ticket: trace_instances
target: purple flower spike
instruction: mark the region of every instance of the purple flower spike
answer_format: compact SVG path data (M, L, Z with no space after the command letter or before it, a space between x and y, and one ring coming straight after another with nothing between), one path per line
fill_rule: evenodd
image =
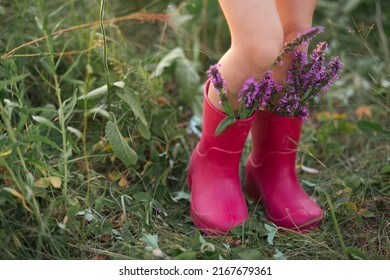
M219 71L219 70L221 66L220 64L216 64L211 66L207 72L208 76L213 84L215 89L219 92L221 93L226 86L226 82L225 81L222 77Z
M344 65L340 60L338 56L336 56L329 62L328 66L331 71L331 75L332 79L338 79L338 74L343 66Z
M250 77L250 78L246 80L238 94L240 100L243 100L246 108L250 108L258 98L260 93L259 88L259 84L255 81L254 77Z
M308 44L311 40L314 37L320 33L321 33L324 31L324 27L320 26L314 26L316 27L311 27L305 31L301 33L298 33L296 38L301 38L297 40L301 41L300 42L300 44Z
M266 106L270 99L271 95L277 92L278 90L277 85L275 81L272 77L272 72L268 71L263 77L260 83L260 87L261 97L259 100L259 109L262 107Z
M290 42L285 44L281 52L276 59L270 70L258 82L252 77L246 80L238 94L238 101L240 104L240 108L237 114L237 118L242 119L248 118L254 111L264 108L272 112L282 116L299 116L306 120L309 113L308 107L312 101L330 88L339 77L343 64L337 56L328 61L326 57L326 52L329 45L325 42L319 43L309 56L307 52L301 52L295 49L302 44L308 44L313 37L324 31L323 26L317 26L311 28L300 34ZM222 78L219 71L220 65L217 64L210 67L208 74L216 89L219 93L224 109L229 108L228 100L226 96L227 91L226 87L226 83ZM292 54L292 62L288 69L287 78L282 84L278 84L272 77L272 67L283 62L281 57L288 53ZM230 108L230 113L229 117L236 115L235 114Z

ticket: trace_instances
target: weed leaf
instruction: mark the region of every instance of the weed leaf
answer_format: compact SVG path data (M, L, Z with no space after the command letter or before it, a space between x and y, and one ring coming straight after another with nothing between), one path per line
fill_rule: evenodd
M139 131L144 138L148 140L151 138L151 133L148 126L143 123L144 122L139 122L138 127Z
M99 97L104 96L107 94L108 89L107 85L104 85L100 87L93 90L89 92L85 95L82 95L78 97L78 100L87 99L94 99ZM124 82L120 81L116 82L114 82L113 85L120 88L124 88L125 84Z
M235 123L236 121L236 119L229 116L226 116L219 124L215 132L216 137L217 136L221 134L227 127Z
M143 111L137 94L132 90L128 88L124 88L124 94L118 94L119 97L130 107L134 114L136 118L140 120L144 125L148 125L147 124L146 118Z
M185 57L184 52L181 47L177 47L170 52L164 57L162 59L158 64L155 70L154 75L154 76L158 77L159 76L164 72L165 68L167 68L173 65L178 59L182 59Z
M195 260L196 258L197 253L192 251L188 251L186 252L181 253L173 258L176 260Z
M386 174L390 174L390 164L386 164L388 165L383 166L380 172L380 174L384 174L382 175Z
M149 194L150 193L144 192L138 192L133 195L134 199L135 199L142 202L149 202L153 199L152 198Z
M56 126L55 125L53 122L48 119L44 117L38 116L32 116L33 120L34 120L39 123L43 124L49 127L61 132L61 130Z
M368 135L372 135L375 132L383 132L383 128L380 124L373 122L365 120L359 120L357 124L358 128L363 132Z
M366 260L367 258L367 257L363 252L356 248L352 247L347 247L347 252L350 259L359 260Z
M61 150L61 149L55 142L48 138L44 136L37 134L28 134L24 136L22 138L24 142L35 142L39 143L41 142L49 145L59 150Z
M75 92L72 97L68 99L63 102L63 107L64 115L64 120L66 121L72 113L77 101L77 96L76 92Z
M51 166L47 164L42 161L40 161L33 159L28 159L28 162L33 165L37 168L44 174L47 172L50 174L53 174L57 176L61 176L61 174Z
M140 120L141 123L138 126L140 132L145 139L150 139L150 133L147 121L143 110L137 94L133 90L129 88L125 88L123 94L117 93L118 96L130 107L134 114L136 118Z
M67 127L67 128L72 134L76 135L77 139L81 139L83 135L82 132L77 129L70 126Z
M178 60L176 65L175 72L179 86L179 90L181 98L188 104L192 104L193 100L197 96L193 93L196 92L200 82L200 78L196 70L195 65L191 61L184 57L184 58Z
M23 195L16 190L12 188L11 188L6 187L1 189L10 193L15 197L21 200L24 207L24 208L30 212L32 212L31 208L29 208L27 204L26 199Z
M23 80L28 76L30 75L27 74L23 74L25 75L21 75L13 77L11 79L3 81L0 81L0 90L2 90L8 86L9 85L13 83L15 83Z
M276 253L273 255L273 259L278 260L287 260L287 258L280 250L276 249L275 248Z
M108 119L112 118L111 117L109 112L101 107L100 105L99 107L95 107L91 109L88 111L88 115L90 114L94 114L94 118L96 114L98 114Z
M158 235L156 234L144 234L142 238L142 241L148 246L154 248L152 249L157 249L159 248L158 241Z
M115 125L112 121L108 121L106 125L106 129L105 130L107 139L108 139L112 146L115 155L128 167L135 165L138 159L138 157L136 153L128 144L125 139L120 132L116 124Z
M245 260L260 260L264 258L260 252L254 249L248 249L250 250L246 250L240 253L238 253L239 258Z
M273 226L271 226L267 224L265 224L265 227L268 232L267 240L268 244L272 245L274 244L273 241L278 230L278 228Z

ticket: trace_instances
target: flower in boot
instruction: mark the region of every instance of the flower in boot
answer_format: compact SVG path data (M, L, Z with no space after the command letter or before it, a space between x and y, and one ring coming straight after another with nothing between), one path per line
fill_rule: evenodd
M221 66L220 64L214 64L216 65L211 65L208 71L207 72L208 76L211 80L212 83L214 87L218 93L222 93L225 92L226 84L225 80L222 77L219 71L219 70Z
M239 93L238 94L239 97L238 102L243 102L246 108L248 108L252 107L259 97L260 91L260 87L257 81L255 81L254 77L251 77L245 81Z
M285 54L292 53L298 46L303 44L307 45L312 39L313 38L324 31L324 27L320 26L314 26L316 27L311 27L305 31L301 33L298 33L294 39L292 41L285 43L281 51L272 67L278 64L282 64L282 56Z
M329 45L325 42L320 42L308 57L308 53L295 50L298 46L309 43L313 37L324 31L323 26L315 26L299 34L290 42L285 44L281 52L268 72L257 82L252 76L246 80L238 94L240 105L238 112L234 112L229 103L226 94L228 93L227 86L219 71L221 65L217 64L211 66L207 73L210 79L218 93L227 116L216 130L220 133L237 119L244 119L249 117L257 110L266 109L276 114L284 116L300 116L306 119L309 113L308 106L312 100L328 90L339 77L343 64L337 56L326 63L326 52ZM293 60L288 70L287 77L283 84L279 84L272 78L272 68L278 64L282 64L282 56L291 53Z
M284 84L280 86L278 91L274 91L270 99L274 101L268 104L267 109L277 114L284 116L300 116L306 119L309 112L307 107L312 99L327 91L329 87L333 85L333 81L339 78L338 75L343 65L337 56L329 61L326 65L326 60L327 42L320 42L307 59L307 52L302 52L295 50L292 53L293 60L288 70L288 74L287 79Z
M260 87L259 85L261 95L259 96L261 97L258 102L258 109L259 109L265 106L269 103L272 94L273 94L278 92L278 88L276 83L274 79L272 77L272 72L268 71L262 78L260 82Z

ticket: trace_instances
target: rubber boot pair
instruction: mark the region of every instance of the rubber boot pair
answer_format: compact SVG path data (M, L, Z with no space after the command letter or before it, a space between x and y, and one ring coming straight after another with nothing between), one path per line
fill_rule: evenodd
M190 211L193 222L201 231L207 234L222 234L243 223L248 217L248 211L240 180L239 164L244 145L250 130L252 130L253 150L246 164L247 193L256 201L261 199L269 219L278 226L299 229L307 229L317 224L321 219L323 213L319 206L309 198L299 183L295 170L295 164L297 144L299 140L302 123L301 117L281 117L265 111L260 111L248 119L238 120L219 135L215 137L215 131L219 123L225 118L225 114L217 110L209 101L207 91L211 82L209 81L205 84L204 97L203 122L202 136L191 157L188 174L188 184L191 190L191 202Z

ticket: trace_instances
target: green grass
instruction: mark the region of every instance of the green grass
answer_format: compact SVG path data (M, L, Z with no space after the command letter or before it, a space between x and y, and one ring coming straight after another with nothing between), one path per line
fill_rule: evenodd
M340 55L345 67L341 78L327 95L312 108L310 118L304 125L297 164L297 171L304 187L325 210L325 217L320 227L307 234L279 230L268 222L261 207L248 200L250 220L225 236L215 237L203 236L194 228L189 215L189 195L186 183L186 171L190 155L198 140L191 122L201 115L201 88L208 65L215 62L229 45L227 27L216 1L195 0L171 1L154 1L147 5L140 1L118 1L92 6L86 1L0 1L0 8L0 178L0 259L312 259L390 259L390 93L390 68L388 52L390 6L384 1L350 1L340 10L336 1L320 1L313 23L324 25L327 31L317 39L329 41L331 55ZM28 44L5 57L10 50L42 37L40 41ZM249 140L243 154L243 164L250 151ZM91 96L92 91L108 85L108 89ZM318 173L309 173L305 167L317 169Z

